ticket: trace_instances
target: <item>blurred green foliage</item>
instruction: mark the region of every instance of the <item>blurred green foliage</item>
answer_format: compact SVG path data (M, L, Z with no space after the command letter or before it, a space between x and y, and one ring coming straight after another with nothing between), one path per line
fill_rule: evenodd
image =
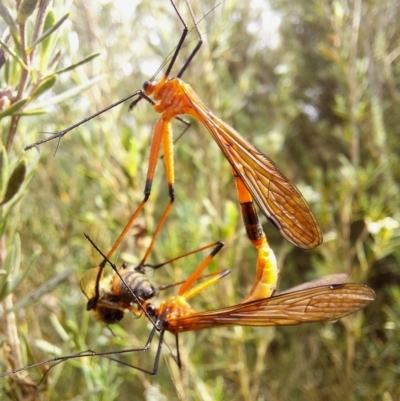
M314 251L298 250L284 241L266 222L265 229L281 267L281 289L330 273L347 272L354 281L367 283L377 292L377 299L368 309L335 323L283 328L224 328L180 335L180 351L185 369L179 371L171 355L175 355L174 338L167 334L158 374L154 378L102 358L71 360L52 369L38 387L43 370L35 369L0 380L3 396L12 399L96 400L129 399L134 394L140 399L231 400L399 400L400 283L399 221L400 144L398 137L400 9L391 1L272 2L254 1L244 2L226 1L214 8L215 1L192 2L205 42L184 76L208 106L274 160L309 200L324 230L324 243ZM128 317L111 332L85 311L85 299L79 288L79 277L95 263L82 232L88 232L104 250L116 238L131 212L142 201L151 129L158 116L145 101L130 113L127 105L120 106L69 133L58 146L53 142L24 153L23 147L47 135L40 132L57 132L136 90L156 71L178 42L182 28L168 1L87 1L74 4L40 1L33 14L18 13L13 2L1 2L1 30L12 32L2 36L0 118L1 135L0 164L1 222L0 263L2 371L91 348L99 351L144 346L151 327L144 320ZM227 245L212 264L211 270L230 268L233 274L192 301L197 310L232 304L247 292L254 278L255 252L245 235L237 209L234 186L228 164L206 130L193 120L191 128L175 147L176 201L150 259L157 263L221 238ZM151 197L134 234L124 242L118 260L139 261L169 197L160 160ZM186 278L204 255L194 255L155 272L150 278L160 285ZM151 369L155 350L127 356L129 362ZM198 40L193 30L174 73ZM176 1L186 20L191 21L184 1ZM183 129L179 121L174 126L176 135Z

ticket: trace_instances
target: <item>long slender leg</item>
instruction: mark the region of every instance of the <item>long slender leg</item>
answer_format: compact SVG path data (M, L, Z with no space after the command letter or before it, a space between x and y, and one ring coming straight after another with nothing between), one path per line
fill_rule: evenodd
M177 75L178 78L181 78L184 73L199 50L203 43L203 41L197 24L195 21L192 9L190 4L187 0L186 2L187 6L190 12L192 19L193 22L198 35L199 40L196 46ZM180 19L184 26L184 32L188 30L187 26L175 7L174 5L174 7Z
M131 217L109 252L106 254L107 258L111 257L128 232L134 221L137 217L150 197L152 184L160 150L161 144L163 144L164 156L164 162L168 181L170 201L165 210L160 221L160 222L164 222L174 201L175 196L174 189L174 178L173 155L173 145L171 123L164 120L162 115L154 127L150 149L149 162L144 193L144 198L139 205ZM159 224L155 235L150 246L147 251L143 260L147 258L151 251L162 225ZM106 262L104 259L99 267L104 267Z
M149 246L140 264L143 265L147 259L151 252L158 235L163 225L175 199L175 192L174 185L175 181L173 151L173 142L172 127L170 121L165 121L162 116L158 121L155 127L155 131L158 130L162 131L162 141L164 156L164 164L168 183L170 200L158 224ZM151 189L151 183L148 178L145 186ZM159 149L157 155L154 155L154 163L156 163L158 159Z
M185 253L173 258L161 263L153 265L154 264L144 264L140 266L142 267L148 267L154 270L155 270L163 266L171 263L183 258L200 252L213 247L213 248L217 246L222 241L217 241L196 249Z
M32 368L53 363L45 373L44 375L46 375L50 369L58 363L71 359L99 356L107 357L119 363L149 374L154 374L157 372L164 333L165 331L163 327L165 319L168 313L168 309L166 309L162 315L158 319L150 334L144 347L135 349L128 349L113 351L97 352L89 349L89 350L82 352L65 356L56 357L51 359L30 365L26 367L17 369L0 375L1 378ZM142 352L148 350L152 342L156 332L160 332L159 343L155 360L152 370L147 370L124 362L110 356L111 355L126 354L136 352Z
M195 270L191 274L185 282L183 283L178 292L178 296L183 296L186 300L196 295L203 290L213 284L226 275L228 271L224 270L218 275L209 279L204 282L197 285L191 289L190 289L195 281L199 278L201 274L210 263L217 253L223 248L224 244L223 242L218 242L214 249L211 252Z
M122 365L138 370L147 374L154 375L157 373L159 365L159 360L160 358L165 330L162 326L163 326L165 319L168 314L168 309L166 309L162 315L162 316L158 318L156 324L153 328L144 347L137 349L131 349L121 350L113 352L101 353L96 353L97 356L104 356ZM136 366L112 357L108 355L120 354L134 352L143 352L148 350L153 340L154 336L157 331L161 332L160 333L156 355L154 360L153 369L149 370Z
M103 272L104 267L129 231L133 223L145 205L151 193L152 184L160 150L162 143L164 154L164 162L169 189L169 194L170 200L163 213L157 226L151 242L138 268L143 265L151 252L160 231L172 206L175 197L174 188L174 182L173 143L172 129L170 121L161 116L154 127L153 132L150 150L149 161L145 187L144 194L144 198L127 223L111 249L103 260L99 265L99 271L96 281L94 297L88 301L87 309L93 309L99 300L100 294L100 282ZM118 275L118 271L114 269Z

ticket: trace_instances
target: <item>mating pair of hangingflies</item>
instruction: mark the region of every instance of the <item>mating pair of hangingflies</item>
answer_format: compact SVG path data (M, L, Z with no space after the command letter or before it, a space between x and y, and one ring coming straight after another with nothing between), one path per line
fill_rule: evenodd
M173 165L173 144L171 120L185 114L193 116L207 128L229 162L236 182L238 196L244 220L248 218L246 211L251 207L254 199L265 216L284 237L295 245L304 248L314 248L322 242L322 234L318 223L309 206L299 191L279 170L275 163L246 140L231 127L213 114L204 104L190 86L186 84L180 79L202 45L201 36L196 23L195 28L199 37L199 42L175 78L168 79L189 31L175 4L171 1L172 6L184 27L183 32L166 71L160 81L148 81L143 85L143 89L57 134L27 147L27 149L53 139L59 139L71 130L107 110L133 97L137 98L131 105L131 109L142 99L147 100L161 115L154 128L151 143L144 198L129 220L107 255L111 257L127 233L149 198L151 191L153 179L161 147L163 148L164 161L169 189L170 200L161 219L163 223L170 210L175 197L174 190L175 175ZM245 224L251 241L258 249L262 248L265 238L261 233L253 231L250 223ZM187 1L187 6L194 20L190 5Z
M175 78L168 79L189 31L187 26L172 0L171 4L184 27L183 32L166 71L160 81L147 81L140 90L107 108L108 109L134 97L133 107L142 99L147 100L161 116L155 125L151 141L149 162L144 193L144 198L129 220L119 237L97 269L85 273L80 286L88 298L88 309L94 309L104 321L119 320L126 309L136 313L145 313L155 324L145 348L149 346L155 332L160 330L161 334L159 349L162 344L162 335L166 330L176 334L180 332L229 325L263 326L296 324L300 323L333 320L354 312L374 300L374 292L367 286L345 283L345 275L334 275L295 288L274 297L279 273L274 255L268 244L253 203L253 199L270 222L288 241L302 248L314 248L322 242L322 234L318 223L309 206L299 191L279 170L275 163L237 133L234 129L217 117L206 107L192 88L180 79L203 43L196 23L195 28L199 37L199 42ZM154 292L150 284L144 276L143 266L174 201L173 142L171 120L185 114L190 115L202 123L208 130L229 162L235 181L241 212L249 239L258 251L256 279L250 293L237 305L211 311L195 312L186 301L224 276L226 272L217 275L200 284L192 286L221 247L218 243L214 250L181 286L176 297L163 302L157 307L150 302ZM170 199L157 227L151 243L139 267L134 271L127 269L119 270L112 265L115 271L110 283L106 285L103 269L127 233L150 196L153 178L162 146ZM63 136L72 129L106 111L102 111L51 137L33 144L29 148ZM156 372L158 357L153 369L150 373ZM187 1L188 8L194 21L192 10ZM90 353L76 356L89 356L94 354ZM125 350L116 353L133 352Z

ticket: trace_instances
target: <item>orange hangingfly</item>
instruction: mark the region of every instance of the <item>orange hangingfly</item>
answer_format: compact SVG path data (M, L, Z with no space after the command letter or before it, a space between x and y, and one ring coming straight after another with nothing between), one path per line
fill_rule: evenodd
M150 196L153 179L161 148L163 148L164 161L169 189L170 201L163 214L168 214L174 200L175 194L174 186L175 180L173 162L173 144L171 120L177 118L181 120L180 115L187 114L201 122L208 130L229 162L237 183L241 183L238 192L239 198L250 202L254 199L263 213L276 229L289 241L295 245L304 248L314 248L322 242L322 233L317 220L301 193L280 171L276 164L226 123L214 115L189 85L180 80L183 74L203 44L197 24L194 25L199 38L199 42L175 78L168 78L189 31L187 26L172 0L170 1L184 27L181 37L163 77L157 82L153 80L145 82L142 89L122 100L47 139L39 141L25 149L27 149L56 138L60 138L72 129L97 116L103 112L133 97L138 97L131 105L131 109L142 99L147 100L161 116L154 126L150 149L149 162L144 193L144 198L129 220L124 229L107 255L109 259L123 239ZM187 4L194 22L193 13L189 3Z
M104 286L97 304L92 307L99 318L99 308L102 308L101 319L105 312L109 316L115 316L116 310L122 313L129 311L137 316L144 314L153 323L153 328L144 347L114 351L98 352L91 350L71 355L58 357L23 368L17 369L0 376L4 377L36 366L63 361L74 358L105 356L122 364L150 374L155 374L158 368L165 331L173 332L178 342L178 333L227 326L280 326L336 320L362 309L374 300L375 292L367 286L353 283L345 283L347 276L343 274L332 275L298 286L274 296L241 303L219 309L196 312L187 301L215 283L230 271L226 270L193 287L193 283L200 278L203 271L222 247L223 243L217 243L212 251L181 286L176 296L161 301L157 306L151 299L154 293L147 299L142 299L143 288L148 295L147 288L153 288L142 272L136 271L135 285L125 281L125 273L120 271L107 259L106 255L101 254L114 269L113 286ZM115 355L144 351L149 348L157 331L160 333L157 351L152 370L148 370L115 358ZM90 288L96 285L97 280L89 270L81 283L82 288L88 298L94 293ZM115 289L125 285L124 297ZM178 354L178 366L180 362Z
M88 300L86 309L93 311L97 319L107 324L111 324L118 323L123 317L127 310L134 311L133 305L135 304L141 313L140 306L143 302L155 296L156 290L147 278L145 273L147 269L155 270L161 267L196 253L201 252L210 248L214 248L213 254L215 255L224 246L223 242L219 241L207 245L190 252L188 252L158 264L146 264L144 258L137 267L128 266L124 263L120 269L111 264L115 274L105 276L103 267L99 266L87 270L80 281L80 288ZM87 234L84 235L98 252L103 255L100 250ZM221 273L212 273L201 278L217 275ZM223 275L228 274L225 270ZM169 286L162 288L165 289L171 287ZM108 260L104 254L104 259Z

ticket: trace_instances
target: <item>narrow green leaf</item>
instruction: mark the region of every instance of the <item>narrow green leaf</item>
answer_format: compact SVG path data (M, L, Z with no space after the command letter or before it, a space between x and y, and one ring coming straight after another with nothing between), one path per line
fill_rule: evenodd
M51 314L50 317L50 321L52 322L53 326L57 332L59 336L63 339L63 341L67 342L69 339L70 338L67 332L64 328L58 317L54 314Z
M8 181L7 187L3 201L0 203L3 205L10 201L18 192L25 179L26 173L26 160L22 159L16 167L12 173Z
M45 20L43 28L43 34L32 44L32 48L38 44L42 42L42 57L44 57L47 61L48 55L49 47L51 40L49 37L54 30L53 29L56 20L56 16L53 10L51 8L47 14Z
M14 113L14 115L19 116L28 116L43 115L48 113L46 110L42 109L33 109L31 110L26 110L19 112Z
M59 74L73 70L82 65L86 63L99 56L102 53L95 53L91 55L82 60L77 63L63 69L56 71L55 74Z
M0 302L10 293L11 279L11 272L10 274L11 266L11 262L13 258L14 249L10 247L7 251L7 255L5 260L3 266L1 273L0 288Z
M13 115L16 111L20 109L28 103L30 99L25 98L18 101L13 104L8 108L0 112L0 119L10 115Z
M18 14L17 16L18 22L23 25L26 21L35 10L37 6L38 2L38 0L22 0L22 2L18 10Z
M23 343L26 351L26 361L35 361L37 360L36 357L35 353L32 348L32 342L30 337L28 341L26 334L20 330L19 335L22 345ZM28 362L26 362L27 365Z
M7 43L0 39L0 44L5 51L20 64L21 68L28 69L28 68L20 56L11 49L7 44Z
M8 274L4 271L6 270L2 270L0 277L0 303L10 292L9 287L10 289L10 282L8 278ZM7 263L7 258L6 261Z
M37 259L40 255L37 253L33 255L28 263L24 263L22 270L21 267L21 254L22 256L21 247L21 243L19 233L16 236L17 239L14 241L15 247L14 263L12 280L9 287L9 291L13 293L28 276L30 271L36 264ZM14 304L13 310L19 310L16 308L17 304Z
M51 9L46 17L44 29L44 33L31 45L30 50L42 42L43 49L45 53L44 54L46 57L51 39L48 37L59 28L69 17L69 13L65 14L60 20L54 23L55 19L55 15Z
M20 236L17 232L14 236L13 241L13 251L14 249L11 268L12 269L11 284L10 290L13 291L16 287L12 284L16 281L20 281L19 275L20 277L21 265L21 241Z
M32 100L38 97L43 93L52 88L57 81L57 76L55 75L51 75L51 76L45 79L35 90L31 95L31 100Z
M77 95L83 92L89 88L97 84L101 80L106 77L105 75L101 75L85 83L63 93L57 96L45 100L41 102L38 102L34 105L38 108L45 108L64 101Z
M34 341L34 345L41 350L52 355L58 356L62 355L62 349L47 341L40 339Z
M18 38L18 31L17 26L11 14L8 9L4 4L3 1L0 1L0 14L10 30L10 31L14 38Z

